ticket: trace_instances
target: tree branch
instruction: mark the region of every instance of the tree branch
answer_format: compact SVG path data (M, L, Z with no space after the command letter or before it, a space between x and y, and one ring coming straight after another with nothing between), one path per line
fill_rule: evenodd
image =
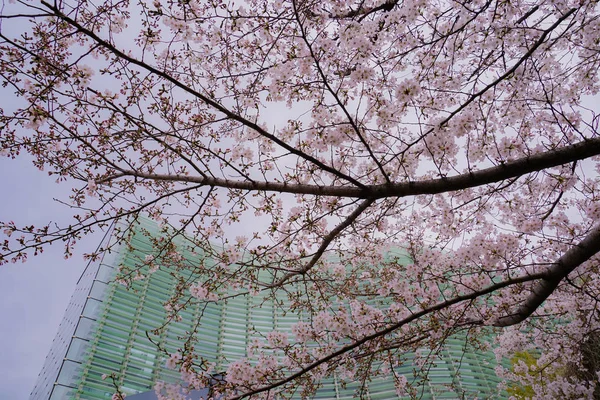
M323 364L329 362L346 353L359 347L372 340L382 337L391 333L403 326L424 316L462 302L475 299L484 295L492 293L509 286L543 278L545 275L542 273L538 274L530 274L500 282L489 286L483 289L442 302L413 313L409 316L397 322L390 325L386 328L357 340L335 351L324 357L317 360L291 375L279 381L269 385L255 389L235 397L230 400L236 400L252 396L259 393L271 390L292 381L313 370ZM483 325L485 321L479 320L471 320L466 323L473 325Z
M531 173L600 155L600 137L590 139L557 149L551 150L515 160L506 162L499 165L474 172L461 174L454 176L428 180L366 186L362 189L353 187L333 186L325 186L271 182L243 181L209 177L198 177L184 175L152 174L126 170L121 174L110 176L96 183L101 183L122 177L129 176L144 179L194 183L204 185L252 191L261 191L352 198L375 199L390 197L402 197L426 194L436 194L476 187L508 179L519 177Z
M339 108L341 109L353 130L369 154L370 157L376 165L387 183L391 183L389 176L385 171L381 163L374 154L370 146L364 137L354 118L352 117L338 95L337 91L332 88L322 68L318 57L315 53L309 41L305 30L297 9L296 2L295 0L293 2L295 16L301 33L301 37L307 47L314 62L315 67L321 79L327 90L335 100Z
M108 50L118 57L124 60L164 79L180 89L199 99L206 104L220 112L232 120L236 121L249 128L280 146L291 153L313 164L319 168L341 179L349 182L358 187L365 187L362 183L338 170L323 163L315 158L288 144L262 128L257 124L230 110L215 100L208 97L179 81L165 72L160 70L123 52L110 43L104 40L94 33L63 13L56 7L42 0L41 3L53 12L56 17L62 20L75 28L80 32L91 39L100 46Z
M279 287L294 276L301 274L302 275L306 274L311 269L312 269L324 253L329 245L342 231L353 223L360 215L363 212L376 200L373 199L367 199L360 204L345 220L334 228L324 239L319 248L308 263L302 269L288 273L279 280L268 287L271 288Z
M600 225L596 225L591 231L580 243L572 247L552 265L547 269L542 279L536 283L532 290L531 294L512 314L501 317L494 321L492 326L503 327L514 325L523 321L533 314L538 307L552 294L559 284L561 280L583 263L588 260L600 251Z

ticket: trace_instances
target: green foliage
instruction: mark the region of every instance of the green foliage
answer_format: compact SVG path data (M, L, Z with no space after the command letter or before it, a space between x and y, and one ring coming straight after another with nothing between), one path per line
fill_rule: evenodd
M527 351L516 352L511 359L511 371L518 376L533 375L537 375L540 385L552 381L558 376L575 379L579 381L583 381L596 382L593 399L600 399L600 386L595 371L600 370L600 333L594 332L588 336L586 340L580 345L581 367L571 363L565 367L556 369L551 369L544 367L538 367L537 362L538 358L535 352ZM518 382L512 382L507 389L507 393L517 399L522 400L529 399L535 396L536 393L530 385L524 385ZM521 371L517 371L516 368L522 361L528 368L527 372Z
M525 351L515 353L515 354L511 359L511 371L520 376L524 376L524 372L515 372L515 366L519 365L521 361L526 364L530 371L537 369L537 359L531 352ZM518 382L512 382L507 389L508 394L515 397L517 399L522 400L531 398L536 394L530 385L523 385Z

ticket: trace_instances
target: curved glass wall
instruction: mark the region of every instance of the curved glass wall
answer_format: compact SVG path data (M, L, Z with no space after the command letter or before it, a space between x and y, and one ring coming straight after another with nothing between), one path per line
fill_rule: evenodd
M129 395L150 391L157 381L178 382L179 373L165 367L167 353L172 353L183 347L188 333L195 331L195 350L209 361L216 363L216 371L225 371L228 362L246 356L246 350L252 339L276 329L291 331L291 326L298 321L298 316L291 313L284 314L273 302L252 296L232 298L225 303L209 303L201 308L187 309L180 313L182 320L170 322L165 329L154 335L153 331L168 320L164 304L171 296L177 275L161 268L146 279L133 281L129 289L114 280L119 265L134 265L152 251L148 238L136 232L129 246L121 246L120 251L112 257L88 266L78 285L37 383L31 395L30 399L109 399L116 390L111 379L102 379L103 375L115 374L116 382L124 393ZM418 383L420 399L498 398L498 379L494 371L496 363L493 352L479 352L465 347L465 336L448 338L446 345L437 354L436 360L428 372L428 379ZM344 384L335 377L327 381L314 397L325 399L355 399L358 384ZM370 399L398 399L392 378L376 377L368 383L367 392ZM409 382L413 379L414 365L408 362L394 372L406 375ZM151 231L157 229L148 223L144 223L144 228ZM415 354L404 354L405 359L413 359ZM201 323L196 326L201 314Z

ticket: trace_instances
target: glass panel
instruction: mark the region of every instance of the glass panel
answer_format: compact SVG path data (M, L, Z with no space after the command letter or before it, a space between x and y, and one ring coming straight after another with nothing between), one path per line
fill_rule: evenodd
M50 400L64 400L69 398L74 394L74 390L73 388L67 387L60 385L55 385L53 389L52 393L50 397Z
M90 345L88 341L77 338L73 338L69 347L66 358L70 360L82 362L84 358Z
M106 294L106 293L108 286L107 284L99 281L94 281L90 294L90 298L91 297L98 300L103 300Z
M77 383L81 372L82 366L81 364L69 360L65 360L63 364L57 380L61 385L71 386Z
M83 313L83 315L87 317L92 319L96 319L99 313L101 302L97 300L89 298L88 297Z
M75 336L81 338L86 339L90 339L91 337L90 335L94 327L95 323L95 321L93 321L84 317L80 317L78 325L77 328L75 332Z
M110 281L115 273L115 269L104 264L102 264L99 269L96 279L101 281L106 282Z
M114 392L114 388L104 387L106 388L100 388L92 387L88 386L83 388L83 392L80 398L88 400L97 399L103 399L110 400Z

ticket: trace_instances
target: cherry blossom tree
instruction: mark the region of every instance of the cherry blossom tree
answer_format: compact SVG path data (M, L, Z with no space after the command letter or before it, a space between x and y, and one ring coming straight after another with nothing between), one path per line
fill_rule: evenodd
M169 306L174 313L185 303L222 301L222 294L238 289L239 295L286 296L293 311L309 317L293 327L295 338L274 331L263 345L280 351L280 358L234 360L217 390L235 396L266 396L315 387L320 379L336 373L361 382L395 367L399 354L422 346L436 347L455 332L466 331L474 339L493 328L498 336L498 358L535 346L541 354L536 364L555 380L541 385L532 374L497 369L501 376L532 386L540 398L590 397L598 381L594 370L584 382L560 372L567 366L586 368L580 349L600 331L599 295L600 205L600 147L598 101L600 58L600 11L596 1L572 0L384 0L251 0L226 3L220 0L142 1L45 1L4 5L1 12L0 45L3 104L0 116L0 153L5 157L31 156L36 167L73 190L65 203L74 210L74 221L36 227L3 220L0 263L20 262L54 242L64 243L66 257L80 237L120 221L114 235L124 241L140 215L148 215L162 226L164 235L186 234L192 249L203 252L218 263L193 265L198 281L182 284ZM206 367L198 354L174 354L169 361L194 386L206 384ZM186 264L172 243L156 239L157 253L139 261L139 268ZM405 379L395 376L398 391L411 391ZM137 271L122 271L123 280L132 279Z

